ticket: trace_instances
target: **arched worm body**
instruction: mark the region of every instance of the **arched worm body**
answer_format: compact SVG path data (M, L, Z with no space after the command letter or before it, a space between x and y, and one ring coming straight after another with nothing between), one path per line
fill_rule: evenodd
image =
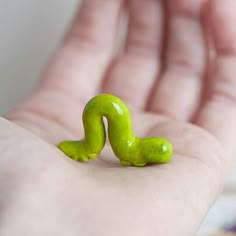
M106 135L105 127L103 121L103 116L108 120L108 135L111 146L115 155L119 158L122 165L144 166L148 163L165 163L169 162L172 156L172 146L165 138L137 138L133 133L131 115L125 103L117 97L107 94L101 94L91 99L86 106L83 113L84 137L81 141L65 141L59 144L58 146L66 155L75 160L82 161L87 161L90 159L95 159L100 153L105 145Z

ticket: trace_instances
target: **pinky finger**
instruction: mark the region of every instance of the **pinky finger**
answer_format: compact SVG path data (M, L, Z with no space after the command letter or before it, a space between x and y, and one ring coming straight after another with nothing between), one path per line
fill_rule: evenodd
M224 146L229 152L232 152L236 145L235 139L236 137L236 26L235 28L236 20L236 0L215 0L210 2L208 11L210 19L212 32L212 36L215 42L216 57L214 63L211 74L211 85L209 95L197 118L197 124L203 127L215 136Z

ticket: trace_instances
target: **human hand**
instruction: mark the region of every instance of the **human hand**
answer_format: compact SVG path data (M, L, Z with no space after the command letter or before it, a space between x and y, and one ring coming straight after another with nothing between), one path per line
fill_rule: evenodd
M234 135L236 114L235 105L235 65L236 31L234 26L236 5L234 0L219 0L211 1L205 14L209 29L209 38L214 40L216 54L214 60L208 60L209 48L206 42L205 25L202 20L205 0L170 0L167 12L162 6L161 1L130 0L130 25L124 53L117 59L113 60L113 49L123 1L87 0L83 3L80 13L48 68L39 86L32 96L11 113L9 119L36 134L35 136L5 120L0 121L1 158L0 162L1 183L1 220L0 235L96 235L188 235L194 235L209 208L219 194L234 145ZM108 92L117 95L129 104L133 114L135 134L141 136L159 136L167 138L173 143L175 152L172 161L165 165L154 165L143 168L121 167L119 162L109 150L104 151L98 159L87 164L77 163L64 156L54 145L65 139L79 139L83 134L81 118L82 110L87 100L101 92ZM164 13L168 14L168 43L163 46L164 36ZM204 103L200 103L203 90L208 92L204 98ZM208 83L203 79L205 74L210 74Z

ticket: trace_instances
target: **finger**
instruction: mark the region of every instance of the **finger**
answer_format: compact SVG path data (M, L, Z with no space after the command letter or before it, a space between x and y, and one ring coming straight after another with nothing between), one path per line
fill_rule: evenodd
M123 0L112 1L106 0L84 0L76 17L70 29L63 42L62 46L56 54L49 67L42 82L41 86L45 86L59 89L75 95L79 94L79 97L86 100L96 93L102 79L104 72L111 57L119 19L121 7Z
M160 64L160 57L162 45L163 28L164 20L163 4L161 0L152 1L154 0L129 0L129 5L130 17L127 37L124 54L113 63L104 85L104 91L106 91L119 96L132 105L140 108L144 107L146 103L146 99L148 95L159 70Z
M191 118L199 103L202 85L202 77L204 72L206 60L205 43L205 39L202 24L202 18L201 14L205 0L193 0L189 1L183 0L169 0L169 41L167 47L165 71L161 77L161 81L154 90L154 94L150 108L153 111L161 113L177 119L187 120Z
M232 0L221 1L221 0L210 1L209 8L209 20L211 24L212 36L215 42L216 55L211 76L211 90L208 96L208 98L197 119L197 123L212 133L230 150L234 147L236 124L236 81L235 77L236 73L236 30L235 26L236 18L236 2Z
M79 128L78 121L81 116L81 109L88 100L95 95L112 54L112 50L120 13L122 6L122 0L111 1L109 0L83 0L80 10L75 19L59 50L57 51L44 75L44 77L36 92L13 112L10 117L12 120L27 123L27 126L35 126L42 130L46 130L51 133L52 129L57 130L59 126L61 132L62 128L68 132L78 134L82 129L82 127Z

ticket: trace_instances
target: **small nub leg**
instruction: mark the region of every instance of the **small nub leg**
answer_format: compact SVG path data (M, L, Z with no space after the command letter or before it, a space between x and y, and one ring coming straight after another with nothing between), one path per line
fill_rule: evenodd
M132 163L133 166L139 167L143 167L147 164L145 163Z
M121 159L120 164L124 166L129 166L131 164L127 161L122 161Z

